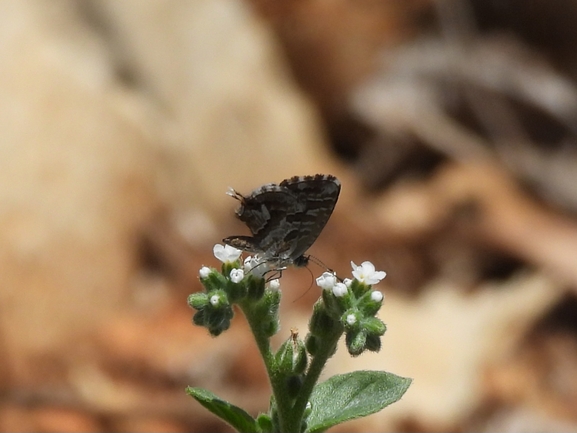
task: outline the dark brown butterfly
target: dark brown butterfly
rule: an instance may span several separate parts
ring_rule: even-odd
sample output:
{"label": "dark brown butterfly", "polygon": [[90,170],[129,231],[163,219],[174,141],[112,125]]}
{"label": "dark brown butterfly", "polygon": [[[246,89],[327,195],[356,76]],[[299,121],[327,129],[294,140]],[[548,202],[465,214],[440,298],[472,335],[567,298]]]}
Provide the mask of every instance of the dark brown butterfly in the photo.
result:
{"label": "dark brown butterfly", "polygon": [[256,189],[246,197],[231,189],[229,194],[241,203],[236,212],[237,217],[247,225],[253,236],[232,236],[225,238],[223,242],[236,248],[260,255],[262,260],[280,267],[291,265],[298,266],[307,265],[309,257],[304,254],[318,237],[328,221],[338,200],[341,184],[335,176],[318,174],[314,176],[297,176],[284,180],[279,184],[266,184]]}

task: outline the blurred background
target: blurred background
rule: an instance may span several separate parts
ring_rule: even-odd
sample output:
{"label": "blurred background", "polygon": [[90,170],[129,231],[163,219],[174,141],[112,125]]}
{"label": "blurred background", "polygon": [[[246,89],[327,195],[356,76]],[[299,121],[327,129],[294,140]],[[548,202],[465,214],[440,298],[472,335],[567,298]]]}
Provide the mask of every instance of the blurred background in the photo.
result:
{"label": "blurred background", "polygon": [[[379,413],[332,431],[577,432],[577,26],[577,2],[570,0],[101,0],[0,0],[0,431],[231,432],[183,392],[186,385],[205,387],[256,415],[268,407],[269,387],[243,318],[237,315],[230,330],[215,339],[190,323],[193,312],[186,304],[187,295],[201,289],[197,275],[201,265],[218,266],[211,248],[224,237],[248,231],[233,215],[237,203],[224,194],[229,185],[242,192],[295,175],[330,173],[342,180],[342,193],[331,220],[310,252],[344,277],[350,276],[350,262],[369,260],[389,275],[377,287],[386,294],[380,316],[388,327],[381,352],[352,359],[342,349],[330,361],[324,376],[360,369],[379,369],[415,379],[402,400]],[[321,290],[312,283],[324,270],[312,264],[310,269],[289,269],[283,273],[282,329],[276,342],[286,339],[294,327],[304,336],[311,307]]]}

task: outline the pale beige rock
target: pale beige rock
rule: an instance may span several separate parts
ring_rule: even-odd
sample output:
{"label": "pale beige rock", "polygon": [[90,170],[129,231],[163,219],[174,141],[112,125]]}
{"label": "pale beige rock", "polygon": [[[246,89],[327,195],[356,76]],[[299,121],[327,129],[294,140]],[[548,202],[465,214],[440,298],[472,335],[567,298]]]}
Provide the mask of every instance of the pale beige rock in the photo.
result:
{"label": "pale beige rock", "polygon": [[[0,1],[0,233],[0,331],[12,372],[32,379],[40,373],[35,362],[49,352],[56,351],[55,359],[68,361],[66,347],[75,345],[121,309],[126,308],[136,278],[137,238],[159,207],[176,221],[193,243],[214,242],[224,236],[214,230],[214,218],[231,219],[235,204],[224,194],[229,185],[246,192],[262,182],[277,181],[292,175],[334,171],[334,167],[322,149],[323,137],[317,126],[316,114],[285,72],[269,31],[238,1],[205,0],[192,2],[140,1],[78,2],[70,0]],[[117,72],[120,65],[136,78],[136,85],[123,81]]]}
{"label": "pale beige rock", "polygon": [[[98,38],[81,26],[69,2],[33,2],[7,1],[0,5],[0,111],[0,270],[0,321],[6,352],[15,370],[25,371],[27,365],[22,359],[51,348],[64,347],[69,340],[97,326],[123,304],[134,260],[132,239],[155,205],[150,199],[153,192],[150,138],[121,110],[131,102],[113,81],[109,60]],[[134,118],[139,111],[132,107]]]}
{"label": "pale beige rock", "polygon": [[176,205],[188,208],[200,205],[209,209],[214,216],[230,215],[234,205],[224,193],[229,186],[246,193],[263,183],[279,181],[290,176],[335,171],[335,166],[323,148],[323,138],[318,126],[317,114],[306,99],[299,93],[288,75],[270,30],[254,17],[243,2],[224,0],[173,2],[132,0],[125,1],[107,0],[97,2],[108,18],[114,34],[118,35],[126,63],[150,93],[159,100],[172,124],[170,145],[164,148],[171,165],[171,193],[177,198]]}

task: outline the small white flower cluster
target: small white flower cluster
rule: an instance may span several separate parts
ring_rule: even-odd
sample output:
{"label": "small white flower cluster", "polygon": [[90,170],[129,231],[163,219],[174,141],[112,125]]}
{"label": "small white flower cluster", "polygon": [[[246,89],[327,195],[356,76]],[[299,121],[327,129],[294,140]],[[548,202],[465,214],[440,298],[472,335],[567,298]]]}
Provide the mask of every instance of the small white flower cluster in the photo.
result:
{"label": "small white flower cluster", "polygon": [[[370,261],[365,261],[359,266],[352,262],[351,262],[353,276],[360,282],[368,285],[372,285],[376,284],[386,277],[386,273],[383,271],[376,271],[374,266]],[[334,296],[341,297],[345,295],[353,280],[347,278],[342,282],[338,282],[336,275],[330,272],[324,272],[321,276],[316,279],[316,284],[324,290],[331,290]],[[379,303],[383,298],[383,293],[374,290],[371,294],[371,299]]]}
{"label": "small white flower cluster", "polygon": [[[250,273],[256,277],[263,278],[265,274],[271,270],[267,262],[263,260],[261,256],[256,255],[246,257],[243,262],[243,269],[232,269],[229,276],[230,280],[235,283],[240,283],[243,279],[245,275]],[[216,244],[213,248],[214,256],[220,261],[225,264],[233,263],[238,260],[242,253],[242,251],[229,245]],[[277,278],[268,282],[268,287],[274,291],[278,291],[280,287],[280,282]],[[198,271],[201,278],[207,278],[212,270],[208,267],[204,266]]]}

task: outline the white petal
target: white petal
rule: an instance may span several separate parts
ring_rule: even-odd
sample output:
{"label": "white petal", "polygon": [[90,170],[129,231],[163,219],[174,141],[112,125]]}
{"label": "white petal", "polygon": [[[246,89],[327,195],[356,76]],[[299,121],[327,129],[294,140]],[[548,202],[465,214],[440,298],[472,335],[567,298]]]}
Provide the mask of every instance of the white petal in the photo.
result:
{"label": "white petal", "polygon": [[336,282],[336,278],[334,274],[329,272],[325,272],[320,276],[316,279],[316,281],[317,285],[323,289],[327,290],[332,289]]}
{"label": "white petal", "polygon": [[233,247],[229,245],[225,245],[224,249],[229,261],[232,262],[236,261],[239,258],[242,253],[242,251]]}
{"label": "white petal", "polygon": [[366,261],[361,264],[362,269],[365,274],[371,274],[375,272],[375,266],[370,261]]}
{"label": "white petal", "polygon": [[223,262],[225,262],[225,248],[223,245],[219,244],[215,244],[213,248],[213,253],[216,258],[220,261]]}
{"label": "white petal", "polygon": [[348,291],[347,286],[343,283],[339,283],[341,282],[337,283],[336,283],[332,289],[333,295],[337,297],[341,297],[345,295]]}

